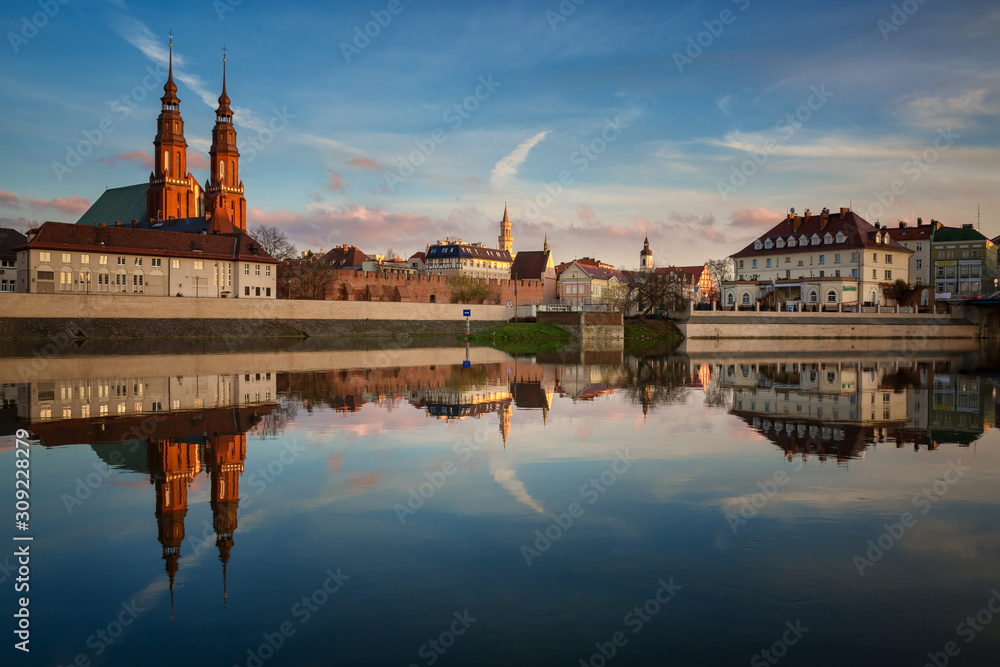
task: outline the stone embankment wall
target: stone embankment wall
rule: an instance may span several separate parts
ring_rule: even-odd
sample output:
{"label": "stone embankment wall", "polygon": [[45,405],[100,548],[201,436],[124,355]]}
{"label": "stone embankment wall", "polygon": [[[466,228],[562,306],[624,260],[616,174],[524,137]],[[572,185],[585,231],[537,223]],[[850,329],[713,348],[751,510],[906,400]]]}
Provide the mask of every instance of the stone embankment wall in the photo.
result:
{"label": "stone embankment wall", "polygon": [[936,315],[883,313],[877,314],[833,313],[778,313],[716,312],[704,311],[704,315],[697,312],[677,325],[686,339],[912,339],[975,339],[979,334],[979,326],[964,319]]}
{"label": "stone embankment wall", "polygon": [[577,339],[585,342],[592,341],[623,342],[624,336],[623,319],[621,313],[613,312],[538,312],[536,320],[540,323],[548,323],[553,324],[572,334]]}
{"label": "stone embankment wall", "polygon": [[472,331],[478,331],[508,319],[512,311],[504,306],[491,305],[228,299],[62,294],[0,294],[0,336],[7,338],[43,338],[69,330],[71,334],[83,338],[124,337],[183,337],[312,336],[460,334],[465,332],[464,309],[471,310]]}

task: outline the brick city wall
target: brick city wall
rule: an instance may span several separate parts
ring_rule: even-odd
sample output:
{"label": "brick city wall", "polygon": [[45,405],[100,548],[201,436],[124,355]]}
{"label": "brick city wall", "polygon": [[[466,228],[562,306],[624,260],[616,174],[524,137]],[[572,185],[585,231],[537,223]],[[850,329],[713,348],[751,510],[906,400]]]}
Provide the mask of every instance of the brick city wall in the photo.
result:
{"label": "brick city wall", "polygon": [[[408,303],[451,303],[451,291],[445,276],[412,275],[404,276],[379,272],[366,272],[358,270],[339,270],[334,272],[334,279],[327,285],[326,299],[342,301],[388,301]],[[515,300],[514,280],[478,280],[488,285],[492,297],[486,301],[502,304]],[[543,282],[539,280],[518,280],[517,285],[517,299],[518,304],[539,303],[543,298]]]}

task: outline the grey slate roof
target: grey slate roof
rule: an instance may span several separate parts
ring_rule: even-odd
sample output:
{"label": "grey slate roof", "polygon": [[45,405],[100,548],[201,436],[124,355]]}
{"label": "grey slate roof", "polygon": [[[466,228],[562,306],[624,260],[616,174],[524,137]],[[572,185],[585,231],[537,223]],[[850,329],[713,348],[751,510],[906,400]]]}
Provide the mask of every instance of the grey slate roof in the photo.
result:
{"label": "grey slate roof", "polygon": [[26,242],[26,236],[13,229],[5,228],[0,228],[0,259],[12,260],[16,258],[16,253],[12,249],[16,246],[20,245]]}

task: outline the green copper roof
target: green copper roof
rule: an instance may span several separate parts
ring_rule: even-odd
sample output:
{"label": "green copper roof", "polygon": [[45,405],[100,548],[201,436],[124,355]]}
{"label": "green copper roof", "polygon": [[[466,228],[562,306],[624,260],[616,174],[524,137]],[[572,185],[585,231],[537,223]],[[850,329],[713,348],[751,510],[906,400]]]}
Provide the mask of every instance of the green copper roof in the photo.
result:
{"label": "green copper roof", "polygon": [[989,240],[985,236],[976,230],[970,227],[963,227],[959,228],[953,227],[942,227],[935,231],[931,241],[936,242],[970,242]]}
{"label": "green copper roof", "polygon": [[146,213],[147,209],[146,195],[149,187],[148,182],[124,187],[107,189],[87,211],[82,216],[76,223],[95,226],[102,222],[112,226],[117,220],[128,225],[132,220],[147,221]]}

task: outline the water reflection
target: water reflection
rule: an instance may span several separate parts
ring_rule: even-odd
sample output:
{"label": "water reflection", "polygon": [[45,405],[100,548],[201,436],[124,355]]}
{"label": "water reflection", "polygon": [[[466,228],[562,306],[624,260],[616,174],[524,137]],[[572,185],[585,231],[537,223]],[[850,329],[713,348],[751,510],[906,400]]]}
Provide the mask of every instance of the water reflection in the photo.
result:
{"label": "water reflection", "polygon": [[[901,559],[860,580],[851,569],[851,557],[945,468],[947,458],[988,441],[997,410],[996,375],[982,372],[974,355],[899,356],[816,354],[627,356],[608,354],[513,359],[493,351],[472,351],[472,367],[462,368],[462,348],[382,352],[210,355],[59,359],[33,380],[19,381],[0,364],[6,433],[25,427],[43,450],[48,479],[38,520],[52,532],[37,542],[56,555],[60,532],[75,548],[49,572],[86,611],[111,597],[110,608],[154,577],[171,603],[150,614],[133,639],[113,646],[107,664],[168,664],[195,650],[207,664],[246,664],[246,649],[287,619],[290,605],[322,583],[321,573],[341,565],[354,579],[318,613],[323,622],[301,628],[271,664],[328,664],[330,656],[345,664],[423,664],[416,651],[456,609],[483,613],[449,664],[574,664],[621,626],[622,613],[647,599],[660,577],[675,577],[683,590],[620,658],[621,664],[661,664],[665,654],[682,664],[744,664],[789,619],[814,623],[793,664],[834,664],[882,657],[878,627],[889,627],[919,649],[920,636],[963,609],[988,588],[998,552],[989,512],[995,512],[996,457],[981,444],[977,466],[891,555]],[[529,570],[519,549],[580,496],[579,486],[606,470],[617,449],[630,449],[636,464]],[[723,517],[787,463],[803,462],[785,489],[737,536]],[[93,503],[66,515],[60,496],[91,472],[95,454],[117,485],[93,490]],[[94,621],[64,613],[65,639],[50,637],[51,664],[68,663],[85,645]],[[404,525],[392,507],[449,465],[456,470]],[[291,442],[305,451],[285,475],[257,483]],[[947,610],[928,615],[912,582],[929,580],[928,571],[941,577],[930,597]],[[90,594],[77,568],[118,574]],[[481,434],[481,447],[465,460],[452,444]],[[57,615],[62,600],[40,594],[39,609]],[[996,646],[996,628],[977,639],[976,651]],[[720,644],[715,621],[732,628]],[[148,645],[162,646],[162,654],[143,658]],[[846,626],[855,644],[837,644]]]}

